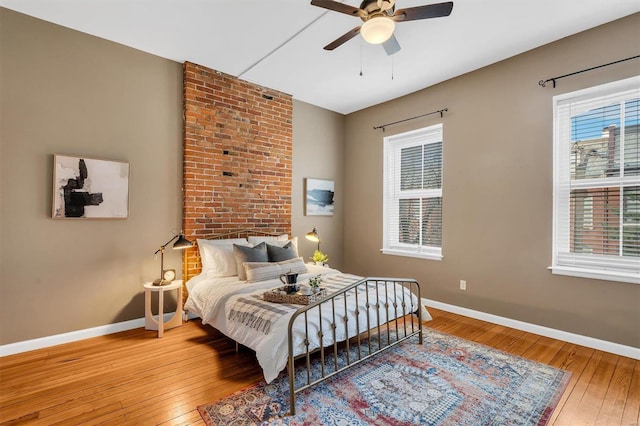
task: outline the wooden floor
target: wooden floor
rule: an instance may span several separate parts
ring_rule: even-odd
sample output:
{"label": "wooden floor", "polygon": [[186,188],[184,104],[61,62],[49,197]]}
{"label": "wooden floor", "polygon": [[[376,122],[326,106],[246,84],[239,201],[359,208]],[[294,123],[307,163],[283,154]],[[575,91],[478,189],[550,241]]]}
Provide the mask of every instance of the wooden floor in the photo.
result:
{"label": "wooden floor", "polygon": [[[155,332],[140,329],[0,358],[0,425],[24,424],[29,425],[79,424],[126,425],[171,425],[204,424],[195,408],[259,381],[261,374],[253,353],[245,348],[236,353],[234,344],[209,327],[204,327],[195,319],[181,327],[167,331],[162,339],[158,339]],[[550,425],[640,425],[640,361],[634,360],[430,308],[434,320],[426,323],[429,327],[572,372],[572,379],[555,412]]]}

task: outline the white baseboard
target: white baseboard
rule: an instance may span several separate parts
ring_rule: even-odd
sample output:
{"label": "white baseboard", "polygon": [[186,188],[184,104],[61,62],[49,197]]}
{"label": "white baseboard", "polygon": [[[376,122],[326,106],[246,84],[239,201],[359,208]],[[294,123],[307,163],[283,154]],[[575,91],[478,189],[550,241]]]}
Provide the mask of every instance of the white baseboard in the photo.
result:
{"label": "white baseboard", "polygon": [[423,298],[422,302],[426,306],[488,322],[536,334],[603,351],[635,359],[640,360],[640,348],[633,347],[589,337],[525,322],[470,309]]}
{"label": "white baseboard", "polygon": [[[0,346],[0,357],[21,353],[34,350],[72,342],[94,337],[102,336],[132,329],[145,327],[145,318],[140,318],[127,321],[116,323],[55,335],[24,341],[8,344]],[[163,316],[165,322],[172,318],[173,313],[165,313]]]}

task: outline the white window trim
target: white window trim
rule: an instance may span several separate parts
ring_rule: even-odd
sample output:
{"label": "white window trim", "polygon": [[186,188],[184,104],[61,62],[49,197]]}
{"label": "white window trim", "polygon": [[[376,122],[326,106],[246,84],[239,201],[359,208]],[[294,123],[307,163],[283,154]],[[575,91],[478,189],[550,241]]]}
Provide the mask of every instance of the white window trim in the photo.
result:
{"label": "white window trim", "polygon": [[[567,130],[561,128],[558,118],[559,104],[568,99],[593,98],[611,93],[627,91],[640,87],[640,76],[626,79],[556,96],[553,97],[553,174],[553,181],[554,189],[553,196],[552,265],[548,267],[553,274],[612,281],[640,284],[640,272],[629,271],[609,270],[604,267],[599,267],[599,260],[605,260],[605,256],[585,255],[585,261],[580,261],[579,256],[575,266],[558,261],[563,255],[558,251],[561,243],[568,252],[569,241],[560,240],[559,232],[561,218],[563,214],[559,209],[568,205],[570,178],[568,165],[570,160],[568,150],[560,151],[562,132]],[[589,179],[573,185],[573,187],[588,186],[595,183],[600,184],[597,179]],[[623,183],[638,184],[639,176],[619,178]],[[620,263],[626,265],[633,264],[634,259],[625,259],[621,256]]]}
{"label": "white window trim", "polygon": [[443,255],[441,253],[433,253],[433,254],[425,252],[415,252],[405,251],[398,247],[397,249],[391,248],[384,248],[380,250],[383,254],[388,255],[392,255],[399,256],[416,258],[439,261],[443,259]]}
{"label": "white window trim", "polygon": [[554,275],[560,275],[584,278],[622,282],[636,284],[640,284],[640,280],[628,274],[612,271],[603,272],[602,270],[594,269],[590,269],[582,267],[554,266],[549,267]]}
{"label": "white window trim", "polygon": [[[386,180],[387,173],[393,173],[396,166],[391,159],[389,152],[392,150],[398,150],[403,147],[415,145],[418,140],[421,144],[430,143],[434,143],[443,142],[443,125],[440,123],[435,125],[387,137],[384,138],[384,168],[383,221],[383,248],[379,250],[384,254],[389,255],[408,257],[439,261],[443,259],[442,251],[442,247],[417,246],[395,242],[391,243],[389,240],[389,222],[387,216],[390,202],[393,197],[389,195],[392,190],[387,179]],[[432,197],[438,197],[442,198],[442,186],[440,189],[420,190],[419,194],[427,194]],[[438,134],[439,138],[433,138],[434,134]]]}

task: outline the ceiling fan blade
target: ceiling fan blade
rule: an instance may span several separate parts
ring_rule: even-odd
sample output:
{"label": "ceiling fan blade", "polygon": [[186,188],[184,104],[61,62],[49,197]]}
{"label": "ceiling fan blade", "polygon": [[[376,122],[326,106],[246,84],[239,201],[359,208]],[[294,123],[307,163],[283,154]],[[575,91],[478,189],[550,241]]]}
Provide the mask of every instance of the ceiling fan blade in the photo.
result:
{"label": "ceiling fan blade", "polygon": [[392,18],[395,22],[417,20],[448,16],[450,15],[453,7],[453,2],[446,2],[415,7],[396,10]]}
{"label": "ceiling fan blade", "polygon": [[390,56],[396,53],[401,50],[401,48],[395,36],[395,35],[392,34],[390,38],[382,44],[383,47],[388,56]]}
{"label": "ceiling fan blade", "polygon": [[312,0],[311,5],[317,6],[323,8],[339,12],[353,16],[358,16],[360,9],[341,3],[331,0]]}
{"label": "ceiling fan blade", "polygon": [[326,46],[325,45],[324,50],[333,50],[354,37],[359,34],[360,30],[360,26],[357,26],[343,35]]}

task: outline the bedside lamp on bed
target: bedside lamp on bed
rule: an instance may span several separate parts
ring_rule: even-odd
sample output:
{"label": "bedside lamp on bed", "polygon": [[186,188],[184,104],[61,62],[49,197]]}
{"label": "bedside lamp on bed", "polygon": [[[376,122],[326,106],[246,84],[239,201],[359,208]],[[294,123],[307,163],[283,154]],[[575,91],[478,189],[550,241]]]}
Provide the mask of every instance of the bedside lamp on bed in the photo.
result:
{"label": "bedside lamp on bed", "polygon": [[160,251],[161,257],[161,274],[160,278],[153,281],[153,285],[166,285],[170,284],[175,277],[175,270],[164,270],[164,250],[172,241],[177,240],[173,245],[173,250],[182,250],[193,246],[192,242],[186,239],[186,238],[182,232],[178,233],[180,234],[175,235],[155,252],[156,256]]}

